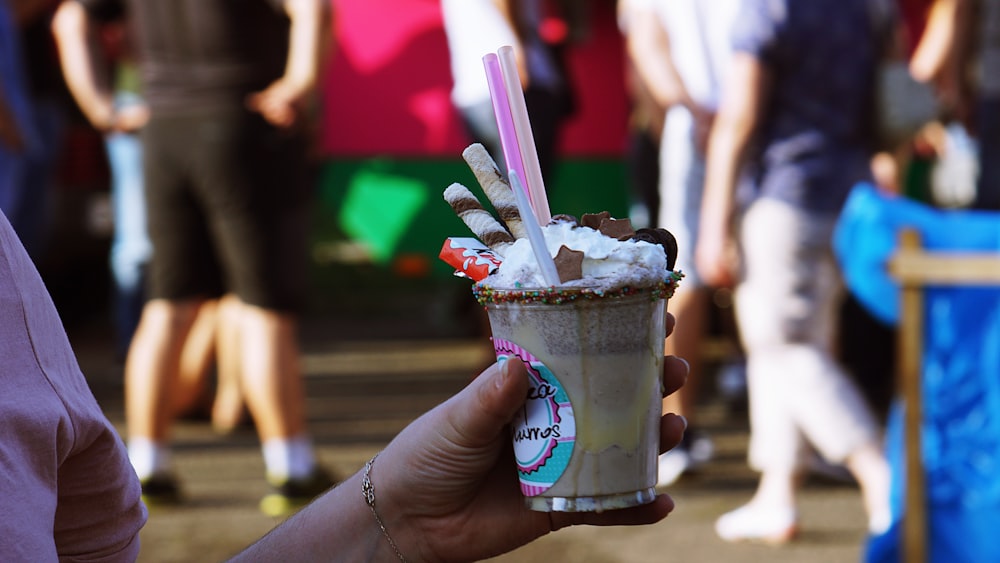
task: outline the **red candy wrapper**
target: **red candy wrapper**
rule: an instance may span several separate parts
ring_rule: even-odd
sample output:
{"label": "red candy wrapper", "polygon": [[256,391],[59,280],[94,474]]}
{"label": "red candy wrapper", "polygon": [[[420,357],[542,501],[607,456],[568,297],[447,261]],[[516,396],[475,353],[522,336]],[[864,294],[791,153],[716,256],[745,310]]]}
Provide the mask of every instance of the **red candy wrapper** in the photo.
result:
{"label": "red candy wrapper", "polygon": [[450,237],[446,239],[439,256],[443,261],[456,268],[456,275],[470,278],[475,281],[481,281],[497,270],[502,261],[501,257],[477,239],[471,238]]}

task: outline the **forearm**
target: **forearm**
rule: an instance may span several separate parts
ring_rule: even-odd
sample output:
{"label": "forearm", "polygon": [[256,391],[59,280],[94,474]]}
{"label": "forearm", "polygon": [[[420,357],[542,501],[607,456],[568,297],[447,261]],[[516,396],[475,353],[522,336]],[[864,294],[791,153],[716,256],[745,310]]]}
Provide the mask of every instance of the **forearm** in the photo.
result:
{"label": "forearm", "polygon": [[67,86],[80,109],[95,128],[103,131],[112,128],[114,117],[113,101],[110,92],[102,90],[99,86],[91,49],[91,24],[83,6],[73,0],[62,2],[53,19],[52,30],[56,42],[60,64]]}
{"label": "forearm", "polygon": [[727,221],[733,206],[733,196],[741,171],[743,162],[757,126],[764,113],[770,86],[770,77],[759,61],[746,54],[738,54],[734,57],[731,72],[731,80],[710,136],[708,154],[702,217],[714,221]]}
{"label": "forearm", "polygon": [[762,119],[769,89],[770,77],[758,59],[746,53],[736,53],[733,58],[724,99],[710,136],[706,169],[706,178],[701,211],[701,220],[695,258],[699,272],[708,283],[714,285],[730,285],[736,281],[733,267],[731,219],[734,209],[734,194],[745,156],[758,122]]}
{"label": "forearm", "polygon": [[284,5],[291,22],[289,48],[283,80],[294,85],[302,92],[310,91],[317,82],[324,32],[328,15],[325,2],[321,0],[286,0]]}
{"label": "forearm", "polygon": [[701,213],[703,223],[720,229],[727,225],[733,209],[734,192],[738,179],[740,167],[749,138],[731,119],[727,120],[722,115],[717,122],[710,138]]}
{"label": "forearm", "polygon": [[910,62],[910,72],[918,81],[929,82],[939,79],[949,66],[955,62],[954,54],[959,41],[956,37],[959,13],[959,0],[938,0],[933,3],[928,16],[928,22]]}
{"label": "forearm", "polygon": [[231,563],[246,563],[288,560],[344,562],[387,562],[399,560],[378,525],[362,494],[362,476],[359,472],[343,482],[277,527],[260,540],[232,559]]}

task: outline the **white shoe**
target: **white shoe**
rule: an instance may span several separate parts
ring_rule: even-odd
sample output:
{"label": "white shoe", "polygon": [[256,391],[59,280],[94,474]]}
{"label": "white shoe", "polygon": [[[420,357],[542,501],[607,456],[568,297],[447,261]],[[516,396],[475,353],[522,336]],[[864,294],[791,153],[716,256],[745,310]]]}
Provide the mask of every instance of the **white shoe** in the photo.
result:
{"label": "white shoe", "polygon": [[869,519],[868,531],[870,535],[876,536],[884,534],[891,528],[893,521],[891,511],[887,510],[883,510],[871,515]]}
{"label": "white shoe", "polygon": [[662,487],[669,486],[676,482],[683,473],[691,466],[692,461],[689,453],[685,448],[677,447],[658,456],[658,477],[657,486]]}
{"label": "white shoe", "polygon": [[788,542],[797,534],[797,514],[793,508],[767,508],[748,504],[725,514],[716,521],[715,528],[719,537],[728,542],[751,541],[760,542],[773,545],[780,545]]}

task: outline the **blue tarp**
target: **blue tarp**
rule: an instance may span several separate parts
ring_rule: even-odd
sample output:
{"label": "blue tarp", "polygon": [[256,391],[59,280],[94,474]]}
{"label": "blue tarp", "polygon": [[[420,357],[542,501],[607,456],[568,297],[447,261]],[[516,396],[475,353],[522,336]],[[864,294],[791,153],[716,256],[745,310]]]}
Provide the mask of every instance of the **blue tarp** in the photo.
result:
{"label": "blue tarp", "polygon": [[[922,436],[924,466],[926,471],[929,524],[927,539],[932,563],[1000,561],[1000,287],[930,287],[925,293],[922,389],[924,404]],[[861,185],[851,193],[835,233],[834,247],[849,289],[876,318],[893,325],[899,322],[899,285],[888,274],[887,261],[896,250],[899,232],[905,228],[917,229],[927,250],[970,252],[989,251],[1000,253],[1000,212],[936,209],[911,200],[883,195],[870,185]],[[886,446],[893,474],[892,504],[895,524],[886,534],[871,539],[866,547],[865,560],[874,563],[901,561],[899,519],[904,512],[902,404],[895,404],[887,426]]]}

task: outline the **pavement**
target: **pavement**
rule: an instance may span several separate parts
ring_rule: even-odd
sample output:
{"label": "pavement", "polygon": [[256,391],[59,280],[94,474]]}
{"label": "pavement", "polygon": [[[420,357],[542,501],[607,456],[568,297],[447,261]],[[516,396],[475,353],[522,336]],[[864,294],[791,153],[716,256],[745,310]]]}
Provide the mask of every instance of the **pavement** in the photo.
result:
{"label": "pavement", "polygon": [[[858,561],[864,534],[864,516],[858,491],[853,485],[812,479],[805,484],[799,509],[801,533],[795,541],[783,547],[724,543],[713,532],[713,522],[720,514],[750,499],[757,478],[746,466],[747,415],[716,398],[706,397],[699,412],[700,427],[714,439],[716,454],[697,474],[685,477],[667,490],[676,502],[676,510],[660,524],[638,527],[591,528],[581,527],[562,530],[491,561],[500,563],[561,562],[632,563],[655,561],[692,563],[709,562],[795,562],[828,563]],[[304,324],[302,336],[308,419],[322,463],[341,476],[357,471],[405,425],[461,388],[489,358],[488,340],[475,336],[442,337],[398,330],[398,324],[346,319],[312,318]],[[216,434],[206,421],[184,420],[175,427],[175,460],[186,501],[180,507],[154,510],[141,536],[143,546],[140,563],[218,562],[226,560],[280,522],[257,511],[257,502],[268,490],[257,440],[250,427],[225,436]],[[106,330],[70,330],[70,336],[82,367],[109,419],[123,431],[121,364],[114,360]]]}

